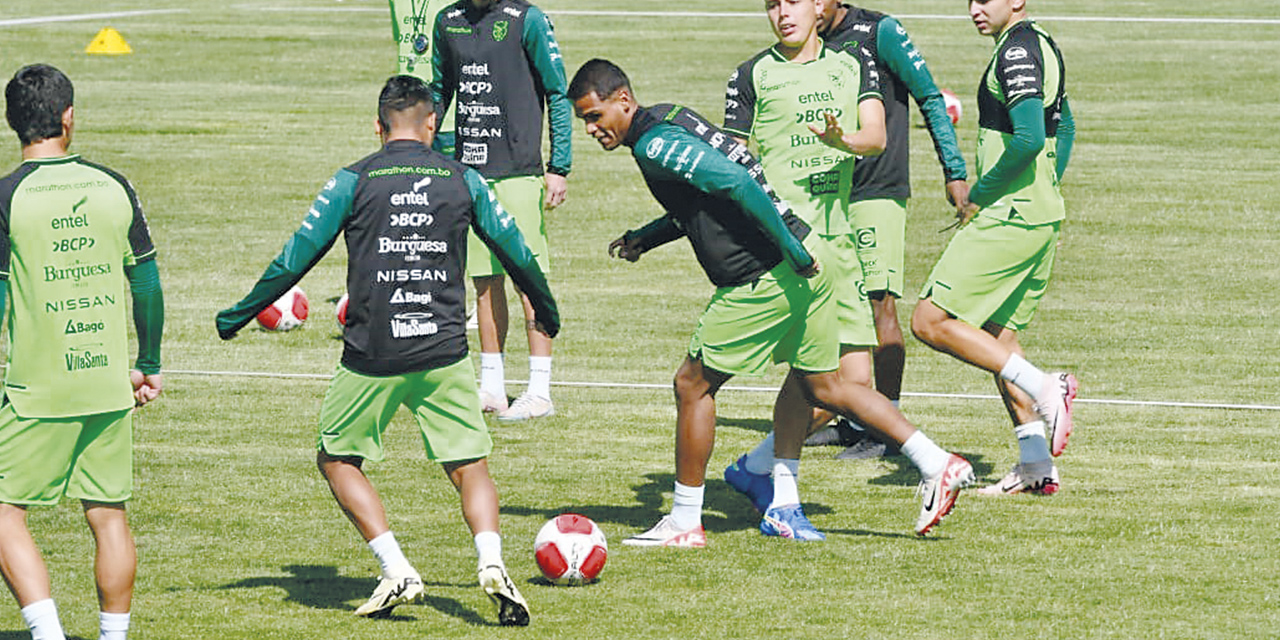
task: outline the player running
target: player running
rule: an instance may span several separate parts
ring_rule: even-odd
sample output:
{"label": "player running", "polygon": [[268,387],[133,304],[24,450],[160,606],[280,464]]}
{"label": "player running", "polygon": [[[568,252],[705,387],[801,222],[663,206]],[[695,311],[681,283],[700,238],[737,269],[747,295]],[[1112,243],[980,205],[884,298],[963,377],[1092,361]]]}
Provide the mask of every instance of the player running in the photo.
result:
{"label": "player running", "polygon": [[[5,87],[6,119],[21,141],[23,163],[0,181],[0,315],[10,301],[8,356],[0,414],[0,569],[35,640],[61,640],[65,637],[51,593],[50,575],[27,525],[27,509],[34,505],[56,505],[63,495],[80,499],[96,546],[94,573],[100,608],[100,640],[123,640],[127,637],[137,560],[125,506],[132,493],[132,410],[157,398],[164,384],[160,370],[163,298],[150,232],[133,187],[117,173],[68,153],[75,125],[72,82],[57,68],[37,63],[20,69]],[[135,369],[129,371],[125,295],[127,281],[139,346]]]}
{"label": "player running", "polygon": [[[564,94],[567,80],[550,19],[538,8],[522,0],[460,0],[439,13],[434,34],[432,92],[442,114],[456,98],[458,119],[456,159],[483,174],[504,208],[511,214],[545,273],[549,273],[549,254],[544,212],[564,202],[571,165],[571,107]],[[529,346],[529,387],[509,406],[505,384],[504,353],[508,327],[508,312],[502,266],[473,235],[470,240],[467,269],[475,284],[481,357],[481,394],[483,410],[497,413],[499,420],[516,421],[555,414],[550,394],[552,339],[537,328],[527,292],[520,291]],[[542,118],[545,110],[550,128],[550,160],[542,165]]]}
{"label": "player running", "polygon": [[[968,191],[966,168],[943,98],[924,59],[901,23],[890,15],[834,1],[823,2],[818,31],[829,45],[868,52],[877,65],[884,105],[888,144],[883,154],[859,158],[853,172],[851,215],[867,292],[874,314],[878,345],[873,351],[875,388],[898,405],[905,361],[904,343],[895,303],[903,294],[906,201],[910,197],[909,146],[910,121],[909,96],[918,105],[942,169],[948,199],[953,203],[964,199]],[[840,421],[833,427],[813,435],[809,444],[840,444],[847,447],[836,458],[853,459],[893,454],[892,447],[852,422]]]}
{"label": "player running", "polygon": [[995,374],[997,386],[1014,424],[1020,452],[1019,463],[999,482],[979,490],[982,494],[1055,493],[1060,487],[1059,473],[1051,458],[1062,454],[1073,428],[1072,405],[1079,384],[1071,373],[1045,373],[1024,359],[1017,335],[1030,323],[1050,278],[1066,208],[1058,184],[1067,166],[1074,135],[1074,124],[1066,96],[1064,63],[1053,39],[1027,16],[1025,0],[971,0],[968,14],[980,33],[994,38],[996,46],[979,88],[978,178],[965,200],[956,203],[960,230],[952,239],[930,275],[912,318],[912,332],[931,347]]}
{"label": "player running", "polygon": [[[777,186],[779,197],[825,241],[834,259],[823,264],[835,287],[836,333],[840,347],[840,377],[845,381],[870,387],[871,349],[877,342],[872,312],[863,288],[861,267],[848,217],[850,182],[856,156],[879,154],[885,147],[884,109],[880,99],[874,62],[860,52],[827,48],[815,32],[819,7],[813,0],[766,0],[765,6],[778,43],[742,64],[732,75],[727,89],[725,130],[744,144],[752,137],[756,142],[767,182]],[[771,512],[800,505],[796,484],[802,442],[812,424],[823,425],[834,417],[833,412],[811,408],[796,378],[789,378],[780,392],[774,413],[776,429],[763,442],[724,471],[727,483],[748,496],[769,521]],[[888,437],[903,448],[927,481],[943,472],[951,456],[904,420],[882,422]],[[794,529],[820,540],[821,535],[806,520]]]}
{"label": "player running", "polygon": [[397,408],[404,404],[416,417],[429,458],[440,463],[461,496],[463,516],[474,535],[480,585],[498,607],[501,625],[528,625],[528,606],[507,573],[501,554],[498,496],[485,462],[493,446],[481,412],[466,340],[463,275],[468,227],[487,245],[529,297],[542,331],[553,337],[559,331],[559,312],[543,275],[523,238],[478,173],[430,149],[436,118],[428,86],[415,76],[389,78],[379,97],[377,129],[384,148],[335,174],[315,201],[300,227],[244,300],[217,315],[218,336],[227,340],[303,277],[343,233],[348,253],[347,290],[351,295],[345,327],[343,356],[320,411],[317,463],[340,507],[359,531],[382,566],[382,577],[372,597],[354,613],[364,616],[386,616],[396,606],[417,601],[423,596],[423,582],[394,539],[380,498],[361,468],[365,460],[383,460],[382,436]]}
{"label": "player running", "polygon": [[[909,425],[884,397],[864,386],[844,383],[837,372],[839,351],[835,338],[836,316],[831,278],[818,264],[832,262],[828,247],[807,224],[779,202],[746,148],[690,110],[672,104],[640,108],[624,72],[608,61],[597,59],[582,65],[570,85],[569,96],[587,131],[606,150],[629,146],[650,190],[668,214],[610,243],[610,254],[635,262],[645,252],[686,235],[704,271],[717,288],[695,331],[685,359],[674,378],[677,405],[675,501],[672,511],[650,530],[623,541],[625,545],[703,547],[707,543],[701,520],[705,472],[714,442],[716,391],[736,374],[762,374],[772,361],[790,364],[789,381],[820,406],[873,423]],[[973,477],[970,465],[958,456],[949,456],[943,472],[931,480],[915,529],[923,535],[950,511],[961,486]],[[804,517],[797,500],[793,508],[767,511],[760,527],[764,534],[813,540],[822,537]],[[800,440],[793,434],[778,434],[781,442],[795,441],[797,452]]]}

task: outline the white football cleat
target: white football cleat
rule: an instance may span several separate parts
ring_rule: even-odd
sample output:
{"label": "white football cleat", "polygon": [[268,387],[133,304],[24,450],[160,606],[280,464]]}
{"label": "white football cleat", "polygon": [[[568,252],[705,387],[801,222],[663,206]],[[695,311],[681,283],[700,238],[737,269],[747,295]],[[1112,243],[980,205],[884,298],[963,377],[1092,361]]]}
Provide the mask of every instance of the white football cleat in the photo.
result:
{"label": "white football cleat", "polygon": [[357,616],[380,618],[389,616],[395,607],[402,604],[411,604],[419,602],[423,595],[423,584],[417,572],[397,578],[381,578],[374,592],[368,601],[354,611]]}
{"label": "white football cleat", "polygon": [[669,514],[663,517],[655,526],[643,533],[624,539],[622,544],[632,546],[655,546],[689,548],[701,548],[706,546],[705,530],[701,524],[691,529],[679,529]]}
{"label": "white football cleat", "polygon": [[483,413],[498,413],[505,412],[508,408],[508,400],[505,394],[496,395],[480,389],[479,393],[481,408]]}
{"label": "white football cleat", "polygon": [[1073,428],[1073,403],[1078,391],[1078,381],[1071,373],[1051,373],[1046,374],[1041,396],[1043,400],[1035,404],[1035,409],[1045,422],[1052,456],[1056,457],[1061,455],[1065,449]]}
{"label": "white football cleat", "polygon": [[1052,495],[1060,489],[1060,477],[1056,467],[1050,459],[1036,463],[1021,463],[1015,464],[1009,473],[997,483],[978,489],[976,493],[982,495],[993,496],[1012,495],[1020,493],[1029,493],[1039,495]]}
{"label": "white football cleat", "polygon": [[503,421],[518,421],[554,415],[554,407],[550,399],[532,395],[527,392],[518,397],[505,411],[498,412],[498,420]]}
{"label": "white football cleat", "polygon": [[957,497],[961,489],[975,480],[972,466],[966,460],[954,454],[950,454],[947,464],[939,474],[921,479],[917,492],[922,500],[920,513],[915,528],[917,535],[924,536],[947,515],[952,511]]}
{"label": "white football cleat", "polygon": [[503,626],[528,626],[530,619],[527,603],[509,577],[504,567],[497,565],[491,565],[479,570],[478,579],[481,587],[498,609],[499,624]]}

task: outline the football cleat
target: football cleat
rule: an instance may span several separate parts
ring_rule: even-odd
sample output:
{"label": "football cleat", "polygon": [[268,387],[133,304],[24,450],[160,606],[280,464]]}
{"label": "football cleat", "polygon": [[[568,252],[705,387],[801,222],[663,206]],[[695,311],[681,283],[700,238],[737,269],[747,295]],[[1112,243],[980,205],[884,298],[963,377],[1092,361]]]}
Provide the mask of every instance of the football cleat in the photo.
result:
{"label": "football cleat", "polygon": [[916,492],[921,498],[921,510],[915,528],[917,535],[924,536],[946,516],[952,511],[957,497],[961,489],[974,481],[974,475],[972,467],[966,460],[951,453],[944,469],[938,474],[922,479]]}
{"label": "football cleat", "polygon": [[770,508],[764,513],[760,526],[761,535],[779,537],[801,541],[824,541],[827,536],[815,528],[804,514],[799,504]]}
{"label": "football cleat", "polygon": [[527,603],[509,577],[504,567],[497,565],[491,565],[479,570],[478,579],[481,587],[498,609],[499,624],[503,626],[528,626],[530,619]]}
{"label": "football cleat", "polygon": [[752,473],[746,469],[746,455],[742,455],[737,461],[726,468],[724,472],[724,479],[730,486],[750,499],[754,507],[762,514],[766,511],[772,501],[774,492],[771,475]]}
{"label": "football cleat", "polygon": [[691,529],[680,529],[669,514],[663,517],[655,526],[643,533],[624,539],[622,544],[632,546],[656,546],[686,548],[702,548],[706,546],[705,530],[701,524]]}
{"label": "football cleat", "polygon": [[809,435],[804,442],[803,446],[851,446],[861,439],[866,437],[865,430],[855,429],[847,419],[841,417],[833,424],[822,428]]}
{"label": "football cleat", "polygon": [[1035,409],[1045,422],[1050,443],[1050,452],[1055,457],[1060,456],[1065,449],[1073,428],[1072,406],[1078,390],[1078,381],[1071,373],[1051,373],[1046,375],[1041,395],[1042,401],[1036,403]]}
{"label": "football cleat", "polygon": [[487,413],[498,413],[505,412],[508,408],[508,401],[505,394],[495,395],[481,389],[479,393],[482,412]]}
{"label": "football cleat", "polygon": [[423,595],[423,584],[417,572],[409,575],[397,578],[381,578],[374,592],[368,601],[355,610],[356,615],[365,617],[380,618],[389,616],[394,608],[402,604],[411,604],[419,602]]}
{"label": "football cleat", "polygon": [[498,412],[498,420],[503,421],[518,421],[554,415],[554,407],[550,399],[532,395],[527,392],[518,397],[505,411]]}
{"label": "football cleat", "polygon": [[1011,495],[1021,493],[1027,493],[1039,495],[1052,495],[1060,489],[1060,478],[1056,466],[1049,460],[1036,463],[1019,463],[1013,466],[1010,472],[997,483],[978,489],[976,494],[992,496]]}

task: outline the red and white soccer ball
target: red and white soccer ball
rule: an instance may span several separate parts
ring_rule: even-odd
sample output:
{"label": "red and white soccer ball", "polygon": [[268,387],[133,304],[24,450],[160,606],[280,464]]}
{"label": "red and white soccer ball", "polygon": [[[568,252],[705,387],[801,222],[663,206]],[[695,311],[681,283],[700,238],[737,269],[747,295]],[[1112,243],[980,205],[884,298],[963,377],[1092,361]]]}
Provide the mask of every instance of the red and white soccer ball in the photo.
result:
{"label": "red and white soccer ball", "polygon": [[541,529],[535,538],[535,559],[545,578],[556,585],[577,586],[596,580],[604,567],[608,552],[606,538],[600,528],[591,519],[578,514],[566,513],[549,520]]}
{"label": "red and white soccer ball", "polygon": [[295,286],[257,315],[256,319],[263,328],[272,331],[286,331],[291,330],[303,324],[308,316],[309,302],[304,292],[299,287]]}
{"label": "red and white soccer ball", "polygon": [[944,101],[946,111],[953,125],[957,124],[961,118],[962,114],[962,103],[956,94],[946,88],[941,90]]}
{"label": "red and white soccer ball", "polygon": [[349,295],[345,292],[338,301],[335,312],[337,321],[340,326],[345,326],[349,301]]}

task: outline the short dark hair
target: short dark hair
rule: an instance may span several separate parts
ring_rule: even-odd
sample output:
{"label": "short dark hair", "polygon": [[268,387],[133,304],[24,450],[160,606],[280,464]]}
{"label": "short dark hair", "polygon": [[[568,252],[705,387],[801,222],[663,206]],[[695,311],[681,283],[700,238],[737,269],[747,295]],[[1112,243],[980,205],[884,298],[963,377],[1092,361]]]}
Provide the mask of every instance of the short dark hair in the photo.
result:
{"label": "short dark hair", "polygon": [[392,113],[405,111],[421,104],[427,113],[434,111],[434,104],[429,87],[423,80],[415,76],[405,75],[398,75],[388,78],[379,96],[378,113],[378,122],[385,131],[390,128],[390,117]]}
{"label": "short dark hair", "polygon": [[634,95],[629,79],[623,70],[613,63],[607,60],[596,58],[583,64],[578,70],[568,88],[568,96],[570,100],[575,102],[589,93],[595,93],[599,99],[604,100],[608,98],[620,89],[625,88]]}
{"label": "short dark hair", "polygon": [[9,126],[16,132],[23,146],[63,135],[62,114],[73,105],[74,89],[68,77],[55,67],[45,64],[32,64],[18,70],[5,88],[6,116]]}

